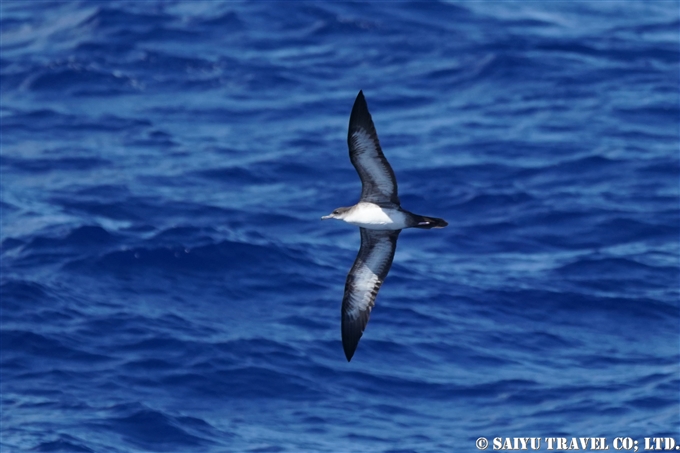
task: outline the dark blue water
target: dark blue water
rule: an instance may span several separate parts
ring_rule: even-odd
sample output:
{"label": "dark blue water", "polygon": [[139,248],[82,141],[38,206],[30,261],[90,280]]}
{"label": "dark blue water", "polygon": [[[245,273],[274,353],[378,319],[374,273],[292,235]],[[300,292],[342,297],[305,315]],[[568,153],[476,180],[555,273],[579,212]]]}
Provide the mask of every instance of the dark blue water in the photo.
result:
{"label": "dark blue water", "polygon": [[[3,2],[1,6],[2,258],[2,451],[260,451],[471,452],[479,436],[602,436],[611,442],[615,436],[680,436],[679,193],[679,7],[677,2],[376,3],[220,2]],[[448,220],[448,229],[402,232],[393,266],[353,361],[346,362],[340,342],[340,308],[345,278],[359,247],[358,229],[339,222],[320,222],[320,216],[357,201],[361,184],[347,157],[346,137],[349,112],[358,90],[363,88],[384,149],[399,179],[403,207]]]}

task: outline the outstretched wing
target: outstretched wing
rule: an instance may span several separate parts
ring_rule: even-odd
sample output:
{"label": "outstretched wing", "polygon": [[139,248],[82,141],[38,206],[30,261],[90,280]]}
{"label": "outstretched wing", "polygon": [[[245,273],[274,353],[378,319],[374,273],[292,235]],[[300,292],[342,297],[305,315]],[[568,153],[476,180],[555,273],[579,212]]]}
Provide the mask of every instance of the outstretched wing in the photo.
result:
{"label": "outstretched wing", "polygon": [[361,228],[361,247],[354,263],[347,277],[342,307],[342,338],[344,351],[348,361],[350,361],[366,326],[378,292],[390,269],[396,248],[397,239],[401,230],[392,231],[384,230],[372,230]]}
{"label": "outstretched wing", "polygon": [[350,159],[358,173],[362,182],[362,188],[361,201],[365,202],[382,203],[390,202],[399,206],[399,202],[396,178],[392,169],[381,149],[375,128],[362,91],[359,91],[351,113],[348,134],[348,142]]}

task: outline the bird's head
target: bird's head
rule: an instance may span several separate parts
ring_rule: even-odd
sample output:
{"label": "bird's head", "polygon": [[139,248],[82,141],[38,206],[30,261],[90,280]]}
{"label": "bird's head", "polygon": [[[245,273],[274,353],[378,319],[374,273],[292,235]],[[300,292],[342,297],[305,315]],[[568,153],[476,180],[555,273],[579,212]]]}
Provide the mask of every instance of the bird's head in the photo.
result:
{"label": "bird's head", "polygon": [[351,208],[349,207],[341,207],[336,209],[332,212],[332,213],[326,216],[321,217],[322,220],[331,219],[336,219],[340,220],[344,219],[347,214]]}

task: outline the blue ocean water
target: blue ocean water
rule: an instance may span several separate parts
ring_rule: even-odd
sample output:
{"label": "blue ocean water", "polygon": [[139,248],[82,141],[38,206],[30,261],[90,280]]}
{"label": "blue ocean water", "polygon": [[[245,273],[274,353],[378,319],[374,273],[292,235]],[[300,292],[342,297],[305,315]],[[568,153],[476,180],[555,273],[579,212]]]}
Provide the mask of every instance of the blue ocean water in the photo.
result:
{"label": "blue ocean water", "polygon": [[[594,436],[613,437],[680,436],[680,313],[679,105],[680,17],[678,2],[457,2],[399,3],[2,1],[0,22],[2,238],[1,451],[254,451],[473,452],[477,437]],[[346,136],[350,108],[359,89],[365,93],[384,150],[399,179],[402,206],[417,213],[446,218],[448,229],[402,232],[393,265],[352,363],[345,360],[340,341],[340,308],[345,278],[359,247],[358,229],[339,222],[320,222],[320,216],[357,201],[361,184],[347,157]]]}

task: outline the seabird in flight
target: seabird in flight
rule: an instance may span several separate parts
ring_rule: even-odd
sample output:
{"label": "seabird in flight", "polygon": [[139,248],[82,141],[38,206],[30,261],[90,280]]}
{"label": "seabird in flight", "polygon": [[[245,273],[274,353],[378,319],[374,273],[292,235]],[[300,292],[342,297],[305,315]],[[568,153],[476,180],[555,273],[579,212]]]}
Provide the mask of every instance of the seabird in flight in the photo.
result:
{"label": "seabird in flight", "polygon": [[338,219],[360,227],[361,239],[361,246],[356,259],[347,277],[341,311],[343,348],[348,361],[350,361],[366,326],[378,292],[391,267],[399,234],[404,228],[443,228],[449,224],[442,219],[422,216],[414,214],[401,208],[397,190],[397,183],[393,170],[382,152],[374,125],[362,91],[359,91],[353,107],[349,121],[348,140],[350,159],[360,177],[362,184],[362,191],[360,201],[355,206],[339,208],[321,219]]}

